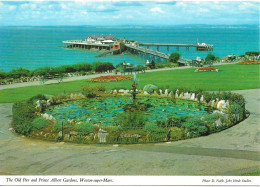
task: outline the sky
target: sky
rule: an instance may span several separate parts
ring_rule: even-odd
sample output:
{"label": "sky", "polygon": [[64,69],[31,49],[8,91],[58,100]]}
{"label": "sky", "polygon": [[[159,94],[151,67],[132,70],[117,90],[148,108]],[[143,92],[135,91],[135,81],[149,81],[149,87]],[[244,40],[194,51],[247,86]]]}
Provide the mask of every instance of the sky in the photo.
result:
{"label": "sky", "polygon": [[59,1],[44,0],[16,1],[10,1],[0,0],[0,26],[59,26],[64,25],[68,26],[83,25],[122,26],[129,25],[148,26],[162,26],[190,24],[226,25],[256,24],[259,25],[259,7],[260,3],[257,1],[187,1],[184,0],[180,1],[161,0],[149,1],[133,1],[111,0],[105,0],[85,1],[81,0]]}

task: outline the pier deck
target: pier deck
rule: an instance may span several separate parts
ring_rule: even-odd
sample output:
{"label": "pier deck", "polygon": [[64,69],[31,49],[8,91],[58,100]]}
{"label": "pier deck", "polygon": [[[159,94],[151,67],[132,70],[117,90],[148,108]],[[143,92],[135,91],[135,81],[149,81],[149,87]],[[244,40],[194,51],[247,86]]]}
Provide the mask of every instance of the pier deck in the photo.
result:
{"label": "pier deck", "polygon": [[158,51],[155,51],[150,49],[142,48],[144,47],[135,46],[127,44],[126,43],[126,47],[131,49],[133,50],[137,50],[135,51],[141,52],[147,54],[148,54],[162,58],[167,60],[169,59],[169,55],[166,54]]}
{"label": "pier deck", "polygon": [[81,45],[94,46],[98,46],[109,47],[110,45],[109,44],[105,44],[93,43],[88,42],[84,40],[68,40],[64,41],[61,41],[65,44],[74,44]]}
{"label": "pier deck", "polygon": [[139,46],[147,46],[148,49],[151,46],[157,46],[157,50],[159,50],[159,47],[162,46],[167,47],[168,52],[169,51],[169,47],[176,47],[178,49],[180,47],[186,47],[186,51],[187,49],[188,51],[189,47],[195,47],[197,51],[198,50],[213,50],[213,45],[203,43],[199,44],[200,43],[194,44],[182,44],[166,43],[139,43]]}

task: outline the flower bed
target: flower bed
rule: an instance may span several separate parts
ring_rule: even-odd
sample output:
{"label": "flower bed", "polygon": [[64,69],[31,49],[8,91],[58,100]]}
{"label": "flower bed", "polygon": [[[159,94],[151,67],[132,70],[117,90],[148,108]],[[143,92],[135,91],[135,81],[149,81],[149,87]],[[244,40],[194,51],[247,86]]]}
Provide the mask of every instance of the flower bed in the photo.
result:
{"label": "flower bed", "polygon": [[132,78],[131,76],[119,75],[109,75],[105,76],[101,76],[94,78],[88,80],[91,82],[105,82],[118,81],[127,80],[131,80]]}
{"label": "flower bed", "polygon": [[214,67],[202,67],[197,69],[196,68],[195,72],[202,71],[218,71],[218,69]]}
{"label": "flower bed", "polygon": [[255,64],[260,64],[260,61],[258,60],[244,60],[246,61],[241,61],[237,63],[240,64],[244,64],[248,65]]}
{"label": "flower bed", "polygon": [[245,101],[242,95],[236,94],[230,92],[214,93],[210,93],[199,90],[190,91],[184,89],[170,90],[167,89],[163,92],[160,88],[158,94],[155,93],[150,95],[140,92],[139,96],[135,102],[128,97],[122,97],[117,94],[111,94],[104,92],[105,95],[98,95],[93,98],[89,98],[87,94],[81,93],[77,94],[77,98],[74,93],[60,98],[53,96],[48,99],[42,95],[36,96],[27,101],[15,103],[13,107],[13,127],[16,132],[31,137],[56,141],[63,141],[79,143],[143,143],[172,141],[202,136],[221,131],[236,124],[246,118]]}

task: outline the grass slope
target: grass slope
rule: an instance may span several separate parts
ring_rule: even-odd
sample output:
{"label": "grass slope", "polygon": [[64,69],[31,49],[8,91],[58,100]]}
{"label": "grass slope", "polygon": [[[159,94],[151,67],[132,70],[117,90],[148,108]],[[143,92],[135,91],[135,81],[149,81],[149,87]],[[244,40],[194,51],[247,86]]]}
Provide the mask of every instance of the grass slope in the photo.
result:
{"label": "grass slope", "polygon": [[[259,88],[260,86],[260,81],[259,77],[260,71],[260,65],[242,65],[234,64],[232,65],[226,65],[218,66],[220,72],[194,72],[195,68],[184,69],[164,71],[138,74],[139,83],[138,88],[142,89],[146,84],[154,84],[160,87],[167,87],[171,88],[182,87],[193,89],[198,88],[205,90],[237,90]],[[78,81],[66,82],[60,84],[44,85],[25,87],[12,89],[0,90],[0,102],[7,103],[24,100],[38,94],[43,94],[58,95],[64,93],[79,92],[81,86],[92,85],[104,85],[108,91],[109,90],[115,88],[121,88],[130,89],[132,81],[125,81],[105,83],[91,83],[86,80],[82,80]]]}

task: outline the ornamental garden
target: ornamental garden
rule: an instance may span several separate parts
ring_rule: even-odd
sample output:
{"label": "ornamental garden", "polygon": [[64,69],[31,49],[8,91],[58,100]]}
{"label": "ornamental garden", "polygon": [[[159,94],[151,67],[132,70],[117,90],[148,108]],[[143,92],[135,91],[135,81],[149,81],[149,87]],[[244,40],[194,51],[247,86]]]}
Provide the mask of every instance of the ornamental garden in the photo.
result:
{"label": "ornamental garden", "polygon": [[174,89],[164,89],[152,84],[148,84],[143,87],[138,89],[136,77],[117,75],[113,76],[103,76],[88,80],[91,82],[125,81],[131,78],[135,81],[125,89],[116,89],[108,90],[102,85],[94,86],[90,84],[86,86],[82,86],[77,93],[64,94],[59,96],[45,95],[37,95],[29,99],[15,103],[13,107],[13,127],[16,132],[30,137],[53,141],[60,141],[90,144],[122,144],[145,143],[174,141],[202,136],[221,131],[234,125],[246,118],[245,101],[242,95],[236,94],[229,92],[206,92],[198,89],[190,90],[181,87]]}
{"label": "ornamental garden", "polygon": [[[13,121],[12,125],[15,132],[29,137],[47,140],[89,144],[123,144],[150,143],[174,141],[208,135],[229,128],[245,119],[250,114],[245,108],[245,100],[242,95],[229,92],[220,92],[220,87],[224,90],[258,88],[259,84],[259,71],[255,70],[259,68],[259,59],[243,59],[236,64],[214,67],[210,66],[178,70],[138,74],[141,80],[140,85],[135,75],[105,75],[82,81],[56,84],[54,89],[52,85],[40,86],[16,89],[14,93],[12,89],[1,92],[7,101],[17,101],[13,106]],[[50,72],[50,68],[40,68],[33,71],[30,75],[39,76],[47,73],[52,74],[59,72],[66,73],[69,77],[71,73],[94,71],[91,73],[111,71],[115,67],[110,63],[95,62],[91,65],[87,63],[58,67]],[[5,76],[17,75],[22,76],[23,68],[18,71],[14,70]],[[206,90],[214,90],[210,92],[197,89],[195,85],[206,86]],[[188,87],[179,87],[180,83]],[[13,93],[17,97],[11,98]],[[27,98],[22,100],[19,96]],[[36,94],[32,97],[31,92]],[[115,68],[120,68],[120,65]]]}

